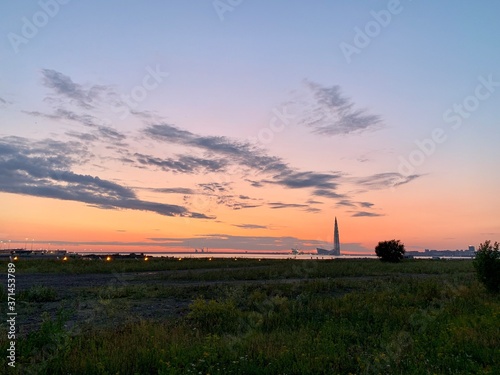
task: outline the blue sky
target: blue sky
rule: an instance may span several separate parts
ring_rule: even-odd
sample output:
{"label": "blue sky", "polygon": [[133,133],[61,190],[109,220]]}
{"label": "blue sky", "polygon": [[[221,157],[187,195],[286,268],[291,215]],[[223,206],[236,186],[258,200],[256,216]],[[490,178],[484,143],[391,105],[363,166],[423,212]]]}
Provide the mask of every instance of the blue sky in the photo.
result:
{"label": "blue sky", "polygon": [[[233,238],[290,238],[309,250],[311,241],[330,242],[333,216],[339,215],[345,248],[367,252],[383,237],[399,237],[412,248],[439,247],[459,248],[500,234],[497,199],[499,148],[500,27],[497,20],[500,4],[494,1],[308,1],[125,1],[45,1],[4,2],[0,7],[0,136],[8,149],[3,155],[3,180],[28,175],[32,179],[0,185],[0,199],[64,211],[77,208],[88,225],[75,219],[66,242],[116,242],[115,232],[130,234],[122,242],[147,243],[148,238],[184,238],[203,241],[218,233]],[[44,221],[34,212],[30,217],[16,216],[17,223],[3,222],[0,237],[10,239],[38,236],[41,242],[56,241],[64,226],[58,221],[41,233],[27,233],[23,226]],[[42,159],[50,162],[49,139],[58,150],[76,150],[67,163],[50,164],[48,178],[37,176],[33,148],[44,147]],[[97,181],[82,178],[86,175],[130,190],[136,201],[113,202]],[[145,202],[176,206],[178,211],[198,214],[202,219],[191,219],[188,230],[180,217],[167,217]],[[72,172],[81,182],[54,180],[52,172]],[[135,209],[147,225],[135,230],[130,222]],[[270,161],[272,157],[281,167],[256,170],[256,164]],[[414,155],[411,172],[402,173],[401,163]],[[456,104],[469,108],[456,125]],[[118,224],[100,231],[98,223],[105,218]],[[66,188],[73,194],[43,193],[48,188]],[[218,193],[207,193],[207,184],[221,183]],[[438,128],[440,142],[426,143]],[[183,194],[154,190],[183,188]],[[21,154],[32,164],[20,168]],[[428,155],[418,148],[418,142],[428,145]],[[227,248],[246,246],[229,240]],[[347,44],[358,52],[346,56]],[[253,205],[241,203],[251,198]]]}

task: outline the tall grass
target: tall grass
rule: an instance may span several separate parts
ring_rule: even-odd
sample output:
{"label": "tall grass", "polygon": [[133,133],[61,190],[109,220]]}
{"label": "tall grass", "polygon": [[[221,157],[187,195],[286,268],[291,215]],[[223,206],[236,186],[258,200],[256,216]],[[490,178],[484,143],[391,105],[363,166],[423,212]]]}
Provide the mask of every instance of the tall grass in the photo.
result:
{"label": "tall grass", "polygon": [[[393,270],[370,263],[345,261],[344,268],[361,267],[361,271],[386,273],[393,276],[340,280],[310,277],[302,282],[219,286],[213,290],[206,288],[193,301],[187,314],[180,318],[159,321],[145,320],[102,329],[95,329],[73,336],[62,328],[61,322],[45,323],[44,334],[19,339],[20,358],[16,372],[21,373],[38,361],[42,374],[326,374],[433,374],[500,374],[500,296],[491,296],[470,272],[471,264],[447,262],[441,263],[439,269],[431,262],[411,262]],[[33,349],[45,346],[51,349],[43,356],[33,357]],[[321,265],[309,275],[321,275]],[[0,336],[0,350],[4,350],[6,343]],[[428,276],[419,278],[415,269]],[[219,271],[222,279],[225,271]]]}

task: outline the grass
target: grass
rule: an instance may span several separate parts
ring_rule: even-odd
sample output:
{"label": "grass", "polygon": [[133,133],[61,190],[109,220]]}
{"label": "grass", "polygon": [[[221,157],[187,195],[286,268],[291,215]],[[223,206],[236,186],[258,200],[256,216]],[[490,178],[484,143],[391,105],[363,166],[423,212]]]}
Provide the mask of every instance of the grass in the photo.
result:
{"label": "grass", "polygon": [[[469,260],[408,260],[400,264],[386,264],[370,259],[303,260],[291,259],[280,260],[276,259],[240,259],[236,261],[231,258],[180,258],[170,258],[151,258],[147,261],[142,260],[116,259],[111,261],[71,258],[67,261],[49,259],[45,260],[22,258],[16,262],[16,273],[94,274],[98,273],[162,271],[171,270],[189,270],[193,271],[202,270],[208,271],[213,270],[216,277],[221,278],[220,268],[224,268],[229,271],[244,272],[255,279],[261,278],[296,277],[359,276],[364,276],[398,273],[428,273],[435,274],[444,273],[471,272],[473,269]],[[5,270],[8,261],[0,261],[0,267]],[[252,267],[261,269],[260,273],[256,273]],[[445,263],[447,264],[446,268],[441,267]],[[192,274],[186,277],[191,279]],[[182,274],[176,277],[182,278]]]}
{"label": "grass", "polygon": [[[141,319],[106,327],[97,327],[76,333],[64,327],[66,311],[54,318],[45,317],[40,329],[18,340],[18,366],[11,373],[28,373],[33,369],[42,374],[290,374],[493,374],[500,373],[500,296],[489,293],[475,278],[471,261],[434,261],[420,260],[406,261],[398,265],[384,264],[375,260],[309,261],[262,261],[214,262],[218,267],[207,267],[207,261],[190,263],[186,261],[181,269],[203,271],[173,273],[172,280],[210,281],[247,280],[244,284],[233,282],[211,285],[196,284],[176,285],[130,285],[111,290],[106,298],[118,301],[138,301],[153,298],[177,298],[191,301],[186,313],[179,317],[156,319]],[[78,291],[91,300],[98,298],[98,287]],[[6,334],[0,333],[0,350],[7,350]],[[161,264],[172,266],[183,262],[170,261]],[[301,280],[286,281],[303,275]],[[261,278],[270,282],[262,283]]]}
{"label": "grass", "polygon": [[34,286],[29,289],[20,293],[19,298],[20,301],[33,302],[50,302],[58,300],[57,292],[52,288],[44,286]]}

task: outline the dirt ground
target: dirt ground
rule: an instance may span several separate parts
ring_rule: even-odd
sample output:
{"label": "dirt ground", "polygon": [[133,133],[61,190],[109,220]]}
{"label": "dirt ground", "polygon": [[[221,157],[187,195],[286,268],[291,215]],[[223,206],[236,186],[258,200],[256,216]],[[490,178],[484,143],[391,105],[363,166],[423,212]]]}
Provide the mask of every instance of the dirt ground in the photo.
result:
{"label": "dirt ground", "polygon": [[[195,276],[199,273],[216,271],[225,272],[225,269],[212,269],[180,270],[172,270],[148,272],[130,272],[90,274],[59,274],[37,273],[16,275],[16,296],[36,286],[44,286],[56,291],[57,300],[48,302],[28,302],[18,299],[17,304],[19,334],[24,335],[39,328],[43,320],[50,316],[53,320],[61,310],[67,313],[65,326],[76,334],[90,327],[103,327],[143,319],[162,319],[182,316],[188,312],[188,306],[196,296],[197,287],[206,291],[211,288],[249,284],[296,283],[305,281],[308,277],[259,280],[246,280],[200,281]],[[116,295],[117,291],[136,286],[159,287],[167,287],[176,288],[177,294],[171,296],[163,294],[159,297],[152,297],[146,292],[141,296],[124,296]],[[377,276],[339,277],[343,280],[372,280]],[[185,273],[191,275],[185,280],[168,280],[171,275],[180,276]],[[421,274],[417,275],[406,274],[405,276],[426,277]]]}
{"label": "dirt ground", "polygon": [[[67,311],[65,327],[78,333],[88,327],[101,327],[142,319],[160,319],[168,317],[179,317],[187,313],[189,305],[196,296],[193,292],[182,297],[177,296],[156,298],[145,296],[138,298],[122,298],[112,295],[117,290],[142,285],[164,287],[184,288],[194,290],[198,287],[208,288],[227,285],[286,283],[302,282],[306,278],[292,279],[203,281],[196,280],[196,273],[219,271],[224,272],[225,269],[212,269],[182,270],[173,270],[149,272],[132,272],[104,274],[52,274],[44,273],[16,274],[16,293],[18,297],[21,293],[37,286],[44,286],[56,291],[57,297],[55,301],[45,302],[28,302],[18,299],[17,303],[19,335],[24,335],[39,328],[43,320],[50,316],[53,320],[61,310]],[[169,280],[168,277],[174,273],[178,276],[185,273],[195,276],[187,280]]]}

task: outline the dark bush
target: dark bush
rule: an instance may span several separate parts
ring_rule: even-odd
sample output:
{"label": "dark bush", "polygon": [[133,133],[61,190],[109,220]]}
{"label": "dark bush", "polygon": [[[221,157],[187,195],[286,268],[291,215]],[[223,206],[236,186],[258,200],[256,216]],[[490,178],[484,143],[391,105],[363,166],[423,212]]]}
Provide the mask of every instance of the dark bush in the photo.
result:
{"label": "dark bush", "polygon": [[499,248],[500,244],[496,241],[493,246],[489,240],[481,244],[480,245],[478,250],[475,255],[474,266],[476,270],[478,278],[486,287],[489,291],[496,292],[500,292],[500,253]]}
{"label": "dark bush", "polygon": [[405,252],[404,244],[401,243],[400,240],[396,240],[392,239],[394,240],[379,242],[375,249],[375,254],[379,257],[381,261],[392,262],[398,262],[402,260]]}

